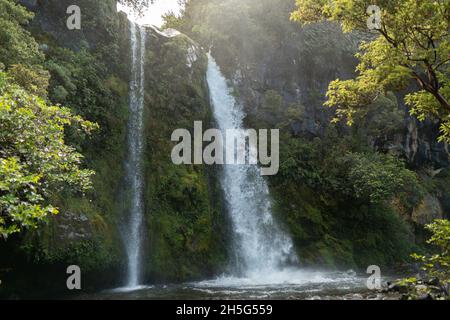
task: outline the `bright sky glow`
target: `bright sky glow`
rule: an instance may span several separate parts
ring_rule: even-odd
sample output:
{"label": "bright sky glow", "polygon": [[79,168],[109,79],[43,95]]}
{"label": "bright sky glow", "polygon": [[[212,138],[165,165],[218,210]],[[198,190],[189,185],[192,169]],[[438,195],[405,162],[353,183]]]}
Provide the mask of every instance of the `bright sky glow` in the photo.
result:
{"label": "bright sky glow", "polygon": [[154,4],[151,5],[145,13],[143,17],[137,17],[131,12],[129,8],[125,7],[122,5],[118,4],[118,10],[123,11],[127,13],[130,19],[140,24],[145,24],[154,25],[160,28],[163,24],[162,15],[168,12],[172,11],[176,14],[178,14],[180,10],[180,5],[178,4],[178,0],[154,0]]}

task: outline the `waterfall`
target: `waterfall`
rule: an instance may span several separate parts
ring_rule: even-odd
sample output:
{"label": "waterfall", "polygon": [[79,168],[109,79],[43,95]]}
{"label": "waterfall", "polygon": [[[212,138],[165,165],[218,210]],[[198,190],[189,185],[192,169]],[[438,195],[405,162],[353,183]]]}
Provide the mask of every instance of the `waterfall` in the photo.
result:
{"label": "waterfall", "polygon": [[[289,261],[296,261],[291,238],[284,232],[273,218],[271,210],[272,205],[267,183],[260,173],[257,165],[225,165],[221,182],[232,223],[234,253],[236,257],[236,272],[248,277],[256,277],[277,272]],[[209,55],[207,76],[214,116],[219,128],[223,133],[228,129],[243,129],[244,112],[231,93],[226,81],[214,59]],[[223,150],[228,153],[234,150]]]}
{"label": "waterfall", "polygon": [[128,260],[128,272],[127,287],[137,287],[140,283],[141,279],[142,249],[143,236],[144,208],[143,194],[144,188],[143,173],[144,129],[143,119],[144,103],[144,84],[145,78],[144,70],[146,37],[145,28],[130,21],[131,49],[132,60],[131,69],[129,107],[130,113],[128,125],[128,155],[126,165],[126,179],[129,197],[129,206],[128,210],[127,221],[124,232],[124,240],[125,248]]}

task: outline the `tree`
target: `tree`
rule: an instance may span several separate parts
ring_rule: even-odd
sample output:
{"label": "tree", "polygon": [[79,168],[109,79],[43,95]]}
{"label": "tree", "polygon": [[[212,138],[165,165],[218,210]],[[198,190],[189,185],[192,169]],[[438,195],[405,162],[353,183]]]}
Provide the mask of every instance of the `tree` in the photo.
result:
{"label": "tree", "polygon": [[[157,0],[118,0],[119,3],[129,7],[133,9],[134,11],[139,13],[142,14],[144,10],[148,8],[149,4],[152,3],[152,5],[155,1],[159,1]],[[162,0],[158,0],[160,1]]]}
{"label": "tree", "polygon": [[411,256],[422,264],[422,268],[430,277],[434,277],[439,279],[443,282],[450,284],[450,221],[441,219],[442,220],[436,220],[431,224],[427,225],[426,228],[432,235],[427,243],[434,246],[439,250],[437,253],[430,256],[426,256],[415,254]]}
{"label": "tree", "polygon": [[349,153],[338,160],[342,169],[339,169],[345,174],[341,185],[350,188],[351,193],[356,199],[360,199],[367,203],[379,203],[383,201],[389,201],[393,197],[406,195],[417,200],[422,198],[422,191],[415,173],[405,168],[404,164],[394,156],[377,153]]}
{"label": "tree", "polygon": [[417,261],[421,265],[421,269],[424,273],[419,277],[415,277],[403,279],[397,282],[397,285],[403,288],[407,293],[406,298],[410,300],[427,299],[439,300],[450,299],[450,294],[448,289],[450,284],[450,220],[439,219],[424,227],[431,232],[431,237],[426,242],[434,247],[433,253],[426,255],[412,254],[411,257]]}
{"label": "tree", "polygon": [[39,51],[39,47],[36,41],[29,32],[24,29],[23,26],[27,25],[34,15],[34,14],[12,0],[0,0],[0,60],[7,69],[13,64],[17,64],[20,63],[28,66],[42,63],[44,59],[44,55]]}
{"label": "tree", "polygon": [[47,88],[48,90],[50,76],[48,71],[44,70],[40,67],[36,66],[32,68],[27,67],[21,64],[15,64],[9,69],[8,74],[14,82],[26,90],[30,93],[38,96],[43,98],[47,98]]}
{"label": "tree", "polygon": [[79,131],[89,134],[97,126],[92,123],[72,114],[69,109],[56,106],[50,106],[42,99],[29,93],[16,85],[10,85],[5,73],[0,72],[0,236],[5,238],[26,228],[32,228],[37,226],[39,222],[49,215],[59,212],[50,202],[52,194],[68,188],[82,192],[88,190],[91,186],[90,178],[94,173],[90,170],[79,169],[83,157],[74,148],[65,144],[65,126],[76,126]]}
{"label": "tree", "polygon": [[374,17],[371,5],[377,5],[380,10],[380,18],[373,31],[376,36],[370,36],[370,40],[361,43],[361,51],[357,56],[360,60],[357,70],[358,74],[356,79],[343,81],[339,79],[332,82],[329,87],[326,105],[330,107],[337,107],[335,122],[345,118],[348,124],[353,124],[353,117],[360,107],[372,104],[384,91],[404,89],[414,80],[418,87],[404,98],[410,109],[411,114],[422,120],[433,118],[441,121],[441,132],[440,141],[450,142],[450,35],[449,31],[450,11],[450,0],[381,0],[377,1],[367,0],[296,0],[297,8],[291,15],[291,19],[305,24],[328,20],[341,23],[344,32],[369,32],[368,24]]}

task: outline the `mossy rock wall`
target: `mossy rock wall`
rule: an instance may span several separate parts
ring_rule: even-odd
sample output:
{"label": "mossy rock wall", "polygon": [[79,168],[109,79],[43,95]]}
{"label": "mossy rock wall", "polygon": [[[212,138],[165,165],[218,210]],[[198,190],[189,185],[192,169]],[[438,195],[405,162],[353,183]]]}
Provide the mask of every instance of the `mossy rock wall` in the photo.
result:
{"label": "mossy rock wall", "polygon": [[[32,288],[44,295],[51,292],[66,292],[66,267],[73,264],[79,265],[83,273],[83,289],[88,290],[124,285],[126,261],[120,230],[128,204],[124,195],[124,163],[126,159],[129,87],[131,56],[129,22],[124,14],[115,12],[116,1],[54,0],[32,2],[30,8],[37,14],[29,28],[46,53],[46,65],[52,76],[49,92],[51,102],[68,106],[85,118],[97,122],[101,128],[92,138],[76,139],[70,132],[67,138],[85,157],[84,165],[96,171],[93,190],[85,196],[73,194],[56,194],[53,200],[59,205],[60,213],[36,230],[11,239],[0,245],[1,263],[2,279],[11,285],[1,293],[10,296],[33,296]],[[212,123],[206,79],[207,57],[196,44],[186,36],[165,37],[148,27],[145,63],[146,82],[145,91],[145,255],[145,280],[149,282],[193,280],[220,272],[227,255],[225,240],[226,221],[223,214],[220,189],[215,168],[203,166],[174,166],[171,160],[171,149],[176,144],[170,141],[173,130],[180,128],[192,129],[195,121],[202,121],[206,130]],[[67,6],[77,4],[82,11],[82,31],[70,31],[65,26]]]}
{"label": "mossy rock wall", "polygon": [[212,119],[207,86],[205,79],[207,63],[207,57],[195,43],[184,35],[168,38],[150,32],[147,42],[146,85],[146,129],[147,145],[145,157],[146,163],[146,195],[147,247],[146,264],[148,277],[152,279],[175,281],[213,276],[226,261],[226,247],[224,243],[226,224],[222,210],[220,188],[215,168],[200,165],[196,166],[174,165],[171,159],[171,150],[176,143],[170,141],[173,131],[180,128],[187,129],[193,134],[194,121],[202,121],[204,131],[212,126]]}

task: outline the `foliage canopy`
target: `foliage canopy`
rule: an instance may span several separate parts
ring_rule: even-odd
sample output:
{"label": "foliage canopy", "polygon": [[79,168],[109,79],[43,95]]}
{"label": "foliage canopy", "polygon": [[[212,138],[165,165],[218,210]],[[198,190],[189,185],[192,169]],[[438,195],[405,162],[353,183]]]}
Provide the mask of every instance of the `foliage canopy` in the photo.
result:
{"label": "foliage canopy", "polygon": [[442,220],[437,220],[433,223],[426,226],[426,229],[431,232],[431,236],[427,243],[432,245],[439,249],[437,253],[427,256],[415,254],[411,256],[422,264],[422,269],[427,272],[428,275],[439,279],[443,282],[450,283],[450,221],[441,219]]}
{"label": "foliage canopy", "polygon": [[[65,127],[71,125],[78,125],[78,130],[89,134],[97,125],[73,115],[69,109],[56,106],[50,106],[42,99],[29,93],[16,85],[9,86],[6,81],[0,91],[0,235],[5,238],[26,228],[35,227],[37,223],[49,214],[54,214],[58,212],[48,201],[52,194],[61,191],[68,185],[77,190],[85,191],[91,187],[90,176],[94,173],[89,170],[80,169],[82,157],[74,148],[65,144]],[[6,79],[5,73],[0,73],[0,78]]]}
{"label": "foliage canopy", "polygon": [[[348,80],[335,80],[329,85],[327,106],[337,107],[335,122],[345,118],[349,124],[353,124],[353,117],[360,107],[372,104],[385,90],[404,89],[414,80],[418,86],[404,99],[411,109],[411,114],[422,120],[428,118],[441,120],[441,141],[450,142],[450,35],[449,31],[450,11],[450,0],[384,0],[380,1],[358,0],[296,0],[297,8],[291,15],[291,19],[305,24],[328,20],[341,23],[344,32],[357,31],[367,33],[370,40],[363,42],[360,47],[361,51],[357,56],[360,62],[357,68],[358,75],[356,79]],[[368,23],[373,17],[368,7],[375,4],[381,9],[380,22],[373,31],[374,35],[369,35]]]}

